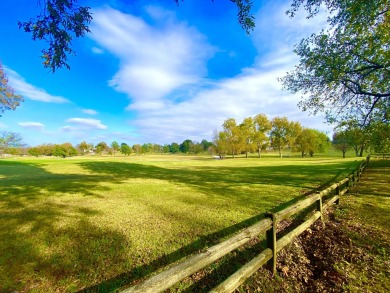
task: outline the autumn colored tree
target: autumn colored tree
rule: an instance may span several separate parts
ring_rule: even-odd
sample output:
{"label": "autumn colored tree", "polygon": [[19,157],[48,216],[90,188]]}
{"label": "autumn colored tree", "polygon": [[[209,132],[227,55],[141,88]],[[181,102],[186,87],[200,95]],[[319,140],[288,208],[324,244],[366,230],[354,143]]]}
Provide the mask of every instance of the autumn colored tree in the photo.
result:
{"label": "autumn colored tree", "polygon": [[214,133],[213,142],[213,146],[214,152],[218,155],[220,159],[224,159],[226,156],[228,152],[229,148],[227,137],[227,133],[223,131],[219,131],[215,130]]}
{"label": "autumn colored tree", "polygon": [[302,157],[306,156],[308,153],[312,158],[315,153],[320,152],[324,152],[328,149],[329,143],[329,139],[325,133],[317,130],[316,129],[304,128],[297,137],[294,145],[293,150],[301,153]]}
{"label": "autumn colored tree", "polygon": [[225,134],[227,145],[229,149],[229,152],[235,159],[235,155],[239,154],[243,148],[244,142],[240,127],[236,124],[236,122],[234,118],[230,118],[226,120],[225,120],[222,126],[223,126],[223,130]]}
{"label": "autumn colored tree", "polygon": [[243,120],[243,122],[239,125],[243,143],[243,149],[246,155],[246,158],[248,158],[248,153],[250,153],[256,150],[257,149],[257,145],[255,139],[255,130],[256,130],[253,118],[252,117],[248,117]]}
{"label": "autumn colored tree", "polygon": [[261,158],[261,151],[267,148],[269,144],[269,139],[268,134],[272,127],[272,125],[265,114],[258,114],[253,118],[255,130],[254,137],[254,141],[257,147],[259,158]]}
{"label": "autumn colored tree", "polygon": [[108,145],[103,141],[101,142],[99,142],[95,147],[95,152],[100,155],[105,151],[109,150],[108,149]]}
{"label": "autumn colored tree", "polygon": [[90,148],[90,146],[87,142],[83,141],[81,143],[76,146],[76,147],[80,152],[83,156]]}
{"label": "autumn colored tree", "polygon": [[279,156],[282,157],[282,151],[287,147],[292,147],[294,144],[296,139],[302,130],[302,128],[299,122],[290,121],[285,117],[276,117],[271,121],[272,127],[270,133],[271,146],[279,152]]}
{"label": "autumn colored tree", "polygon": [[22,96],[16,94],[14,89],[8,84],[9,82],[7,76],[3,67],[1,63],[0,64],[0,117],[1,117],[5,110],[15,110],[24,100]]}

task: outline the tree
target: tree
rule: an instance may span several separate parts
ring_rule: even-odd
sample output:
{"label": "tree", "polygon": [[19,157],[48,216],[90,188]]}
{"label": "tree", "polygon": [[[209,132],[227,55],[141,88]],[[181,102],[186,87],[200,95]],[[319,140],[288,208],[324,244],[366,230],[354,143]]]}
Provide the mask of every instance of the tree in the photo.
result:
{"label": "tree", "polygon": [[247,159],[248,157],[248,153],[250,153],[256,150],[257,146],[255,140],[255,125],[252,117],[249,117],[244,119],[242,123],[240,125],[240,130],[243,142],[243,148],[245,152],[246,156]]}
{"label": "tree", "polygon": [[109,150],[108,149],[108,147],[106,143],[104,142],[99,142],[95,147],[95,152],[100,155],[105,151]]}
{"label": "tree", "polygon": [[120,150],[122,154],[126,155],[130,155],[131,153],[131,147],[125,143],[121,143],[121,145]]}
{"label": "tree", "polygon": [[5,151],[9,148],[14,147],[20,147],[23,145],[22,140],[22,139],[19,133],[3,131],[1,132],[0,133],[0,155],[3,155]]}
{"label": "tree", "polygon": [[208,141],[204,139],[203,139],[200,144],[202,145],[203,151],[207,151],[209,148],[210,147],[214,144],[213,143]]}
{"label": "tree", "polygon": [[139,144],[134,144],[132,147],[132,149],[137,155],[141,153],[142,149],[141,145]]}
{"label": "tree", "polygon": [[20,95],[15,94],[15,90],[10,86],[9,86],[7,77],[4,69],[1,63],[0,64],[0,117],[2,116],[1,114],[6,110],[15,110],[20,104],[20,103],[24,101],[23,97]]}
{"label": "tree", "polygon": [[272,125],[265,114],[259,114],[254,117],[254,124],[255,130],[254,137],[254,141],[256,144],[259,157],[260,159],[261,157],[261,151],[265,149],[266,149],[269,144],[269,139],[268,134],[272,127]]}
{"label": "tree", "polygon": [[348,144],[348,140],[345,131],[338,131],[340,132],[335,132],[333,135],[333,140],[332,142],[335,149],[341,151],[343,155],[343,158],[345,158],[346,152],[350,149],[350,145]]}
{"label": "tree", "polygon": [[141,147],[141,153],[145,154],[146,153],[150,153],[153,149],[153,145],[150,143],[144,143]]}
{"label": "tree", "polygon": [[235,159],[235,155],[240,153],[242,148],[243,148],[243,137],[241,134],[240,128],[236,123],[236,122],[234,118],[230,118],[226,120],[225,120],[223,124],[223,128],[226,135],[225,137],[229,151],[232,155]]}
{"label": "tree", "polygon": [[70,67],[67,62],[67,56],[76,53],[71,47],[72,39],[81,37],[90,32],[88,25],[92,19],[92,15],[90,11],[90,7],[78,5],[77,0],[43,0],[41,13],[34,18],[24,22],[18,22],[19,28],[23,28],[25,32],[32,33],[32,40],[45,40],[49,47],[42,49],[42,57],[44,60],[43,64],[45,68],[49,68],[54,73],[56,69],[60,68],[64,66],[69,69]]}
{"label": "tree", "polygon": [[163,153],[167,153],[166,154],[170,152],[170,146],[167,144],[166,143],[163,147]]}
{"label": "tree", "polygon": [[271,121],[272,127],[270,133],[271,146],[279,151],[279,156],[282,157],[282,150],[289,146],[292,147],[294,144],[296,139],[300,133],[302,128],[299,122],[291,122],[285,117],[276,117]]}
{"label": "tree", "polygon": [[381,122],[371,126],[371,131],[372,131],[370,143],[371,149],[376,153],[382,154],[389,153],[390,153],[390,124]]}
{"label": "tree", "polygon": [[178,144],[174,142],[171,144],[170,144],[169,148],[169,152],[172,153],[176,153],[180,152],[180,148],[179,144]]}
{"label": "tree", "polygon": [[215,153],[221,158],[219,159],[224,159],[228,152],[229,147],[228,144],[227,137],[227,133],[223,131],[219,131],[219,133],[216,129],[214,132],[214,136],[213,140],[214,148],[213,146]]}
{"label": "tree", "polygon": [[294,93],[299,91],[304,94],[299,105],[304,111],[308,110],[313,113],[325,112],[328,122],[338,123],[352,119],[358,120],[360,127],[368,124],[373,117],[383,117],[389,106],[390,92],[390,66],[389,49],[390,37],[389,0],[381,0],[360,1],[352,0],[320,0],[316,1],[308,0],[294,0],[289,15],[293,17],[301,5],[308,11],[310,18],[317,14],[321,5],[325,5],[327,9],[334,13],[328,19],[330,29],[302,40],[296,47],[294,51],[300,58],[299,64],[281,80],[285,88]]}
{"label": "tree", "polygon": [[187,139],[183,141],[181,145],[180,143],[180,151],[183,153],[189,153],[193,144],[192,140],[188,139]]}
{"label": "tree", "polygon": [[32,156],[38,157],[38,156],[42,155],[39,147],[33,147],[28,149],[28,154]]}
{"label": "tree", "polygon": [[370,133],[369,128],[371,127],[366,126],[360,127],[356,123],[355,125],[351,124],[345,131],[346,138],[347,140],[349,145],[354,149],[356,156],[362,157],[363,155],[364,149],[368,146],[370,139]]}
{"label": "tree", "polygon": [[72,156],[76,156],[78,153],[76,149],[69,143],[65,143],[60,145],[58,144],[54,145],[53,152],[53,156],[56,156],[64,158],[67,157]]}
{"label": "tree", "polygon": [[111,147],[114,155],[115,157],[115,153],[120,149],[120,147],[117,141],[113,141],[111,144]]}
{"label": "tree", "polygon": [[315,129],[304,128],[298,136],[295,142],[293,149],[301,153],[302,157],[306,156],[308,153],[312,158],[315,152],[325,152],[328,148],[329,143],[329,139],[326,134],[322,132]]}
{"label": "tree", "polygon": [[90,149],[90,145],[86,142],[85,141],[81,142],[78,146],[77,144],[77,149],[79,149],[81,154],[83,155]]}
{"label": "tree", "polygon": [[[77,0],[43,0],[40,13],[36,17],[24,22],[18,21],[19,28],[23,28],[25,32],[32,33],[32,40],[42,40],[46,41],[48,47],[43,49],[41,58],[45,59],[43,63],[45,68],[49,68],[53,73],[59,68],[63,67],[70,68],[67,60],[69,55],[76,54],[71,45],[73,38],[83,37],[90,32],[89,27],[92,17],[91,8],[87,6],[79,6]],[[229,1],[235,3],[238,9],[238,21],[242,27],[248,34],[255,27],[254,17],[251,13],[252,4],[252,0],[231,0]],[[180,0],[173,0],[179,5]]]}

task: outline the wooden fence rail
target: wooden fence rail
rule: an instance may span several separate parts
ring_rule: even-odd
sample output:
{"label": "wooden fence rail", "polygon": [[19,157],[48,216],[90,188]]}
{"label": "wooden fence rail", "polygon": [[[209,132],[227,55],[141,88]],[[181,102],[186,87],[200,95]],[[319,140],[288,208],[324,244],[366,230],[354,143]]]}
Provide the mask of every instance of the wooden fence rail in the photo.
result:
{"label": "wooden fence rail", "polygon": [[[193,274],[234,250],[240,247],[254,238],[261,234],[266,233],[267,243],[267,248],[256,257],[242,267],[222,283],[210,292],[231,292],[238,287],[262,266],[267,263],[274,274],[276,273],[276,267],[277,253],[287,245],[291,243],[293,239],[310,227],[317,220],[323,217],[323,212],[335,203],[339,203],[340,196],[344,195],[360,178],[363,171],[369,161],[368,156],[355,170],[344,179],[319,192],[310,195],[306,198],[282,210],[275,213],[266,213],[266,218],[247,228],[226,240],[186,259],[178,263],[147,279],[141,283],[121,291],[123,293],[134,293],[161,292],[171,287],[176,283]],[[316,203],[316,211],[304,222],[281,238],[277,239],[276,231],[278,222],[289,218]],[[335,194],[324,202],[324,198],[332,193]]]}

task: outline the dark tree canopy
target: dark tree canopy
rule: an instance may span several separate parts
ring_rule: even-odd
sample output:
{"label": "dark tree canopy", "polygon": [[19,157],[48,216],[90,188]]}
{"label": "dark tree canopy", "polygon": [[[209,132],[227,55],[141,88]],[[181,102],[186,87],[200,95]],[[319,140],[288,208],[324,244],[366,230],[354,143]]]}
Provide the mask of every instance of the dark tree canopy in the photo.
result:
{"label": "dark tree canopy", "polygon": [[389,50],[390,38],[389,0],[294,0],[291,11],[286,12],[293,17],[300,6],[304,6],[310,19],[320,11],[320,5],[324,5],[331,13],[328,19],[330,29],[302,40],[296,47],[294,51],[300,58],[299,64],[281,80],[285,88],[293,93],[300,92],[304,94],[299,105],[304,111],[308,110],[313,113],[325,112],[328,122],[335,123],[347,120],[356,119],[361,125],[368,124],[373,119],[383,119],[387,112],[390,96],[390,54]]}
{"label": "dark tree canopy", "polygon": [[[85,6],[78,5],[78,0],[38,0],[41,10],[37,16],[27,21],[18,21],[19,28],[23,28],[24,31],[32,34],[32,40],[43,40],[47,42],[47,48],[42,49],[43,64],[45,68],[49,68],[53,73],[58,69],[63,67],[70,69],[67,59],[69,55],[75,55],[75,51],[71,48],[73,38],[83,37],[90,32],[89,25],[92,19],[91,7]],[[238,11],[238,21],[242,27],[248,34],[255,27],[254,17],[251,13],[252,4],[252,0],[228,0],[236,4]],[[185,0],[172,0],[178,4]]]}
{"label": "dark tree canopy", "polygon": [[41,7],[41,12],[36,17],[24,22],[18,21],[19,28],[23,28],[25,32],[32,33],[32,40],[45,40],[49,44],[47,48],[42,49],[42,57],[44,60],[43,64],[45,68],[49,68],[53,72],[57,69],[63,67],[70,68],[67,62],[67,58],[68,54],[76,54],[71,47],[72,39],[81,37],[90,32],[88,26],[92,18],[90,7],[78,5],[77,0],[44,0],[42,4],[39,0]]}

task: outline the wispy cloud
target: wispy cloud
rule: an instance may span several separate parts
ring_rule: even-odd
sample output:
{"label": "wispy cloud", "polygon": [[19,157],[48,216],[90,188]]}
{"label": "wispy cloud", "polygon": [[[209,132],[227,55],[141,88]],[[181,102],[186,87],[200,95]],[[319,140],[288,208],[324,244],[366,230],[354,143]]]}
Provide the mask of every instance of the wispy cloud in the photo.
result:
{"label": "wispy cloud", "polygon": [[250,37],[258,53],[257,57],[251,67],[242,69],[241,73],[233,77],[213,80],[207,78],[206,61],[212,57],[215,49],[197,30],[175,20],[174,14],[154,7],[148,7],[149,16],[157,22],[162,21],[163,25],[152,27],[143,19],[108,8],[96,10],[93,27],[93,37],[100,45],[120,59],[121,67],[109,83],[117,90],[126,93],[132,101],[128,109],[137,111],[137,119],[129,121],[130,126],[136,128],[141,141],[165,143],[174,141],[180,142],[188,138],[199,140],[212,137],[213,129],[220,129],[224,120],[231,117],[241,122],[243,118],[261,113],[267,114],[270,119],[276,116],[287,116],[289,119],[302,122],[304,126],[322,129],[329,129],[323,123],[323,117],[310,117],[296,107],[300,97],[283,91],[277,78],[284,76],[286,72],[292,69],[297,60],[292,47],[301,39],[325,26],[325,19],[321,17],[307,20],[304,14],[298,14],[293,20],[284,14],[288,7],[282,0],[265,5],[257,16],[257,28]]}
{"label": "wispy cloud", "polygon": [[103,54],[104,52],[101,48],[93,47],[92,48],[92,52],[96,54]]}
{"label": "wispy cloud", "polygon": [[[209,80],[207,89],[196,88],[192,91],[188,90],[180,102],[165,102],[164,107],[156,109],[151,108],[146,111],[139,111],[138,119],[130,123],[137,127],[144,141],[154,141],[156,137],[161,137],[161,142],[175,141],[179,142],[188,138],[200,140],[206,137],[211,138],[213,129],[220,129],[224,120],[231,117],[236,119],[238,123],[245,117],[253,116],[259,113],[264,113],[271,119],[277,116],[287,116],[290,120],[299,121],[305,126],[319,129],[330,130],[329,126],[325,125],[323,117],[308,117],[307,113],[302,112],[297,106],[301,96],[283,91],[280,83],[276,78],[284,76],[286,72],[292,69],[297,60],[296,56],[292,51],[293,45],[303,37],[310,35],[315,30],[319,30],[325,23],[323,18],[308,21],[303,15],[298,15],[295,22],[284,15],[289,6],[280,6],[274,5],[267,5],[257,17],[261,21],[257,26],[263,27],[254,32],[252,38],[254,46],[258,48],[259,52],[258,57],[251,68],[243,68],[241,74],[233,77],[213,81]],[[261,43],[266,42],[269,36],[267,48],[262,47]],[[267,23],[262,24],[264,18],[268,19]],[[272,31],[273,37],[267,30]]]}
{"label": "wispy cloud", "polygon": [[149,16],[159,25],[151,26],[144,19],[109,8],[94,10],[94,20],[91,26],[92,36],[99,45],[119,58],[121,62],[120,69],[111,80],[109,84],[118,91],[126,93],[132,100],[130,108],[139,110],[148,109],[164,109],[166,96],[183,86],[197,83],[206,73],[206,61],[213,55],[215,48],[208,44],[205,37],[194,28],[175,20],[173,14],[156,7],[148,7]]}
{"label": "wispy cloud", "polygon": [[6,72],[9,80],[9,84],[15,89],[17,93],[21,94],[24,97],[32,100],[49,103],[66,103],[70,101],[60,96],[55,96],[48,93],[43,89],[37,87],[25,81],[26,80],[15,71],[7,67],[5,67]]}
{"label": "wispy cloud", "polygon": [[19,122],[18,125],[22,127],[27,129],[31,129],[41,131],[45,126],[45,125],[39,122]]}
{"label": "wispy cloud", "polygon": [[98,112],[92,109],[82,109],[82,112],[86,114],[92,115],[96,115]]}
{"label": "wispy cloud", "polygon": [[[100,120],[95,119],[83,118],[71,118],[66,121],[66,122],[71,124],[78,128],[79,129],[93,129],[104,130],[108,128],[106,125],[102,124]],[[64,127],[67,129],[70,129],[69,126]]]}

